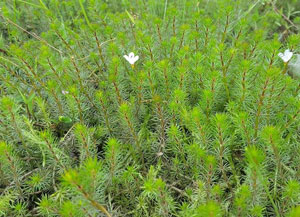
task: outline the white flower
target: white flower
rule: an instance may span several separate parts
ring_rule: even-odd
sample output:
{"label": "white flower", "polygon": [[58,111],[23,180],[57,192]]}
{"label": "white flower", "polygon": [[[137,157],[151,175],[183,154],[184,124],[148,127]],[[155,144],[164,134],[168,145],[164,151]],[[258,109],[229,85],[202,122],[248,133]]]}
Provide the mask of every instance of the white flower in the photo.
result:
{"label": "white flower", "polygon": [[283,53],[279,53],[278,55],[285,63],[289,61],[292,57],[293,56],[293,52],[289,52],[291,51],[288,49]]}
{"label": "white flower", "polygon": [[64,90],[62,90],[62,94],[64,95],[69,94],[69,92]]}
{"label": "white flower", "polygon": [[122,56],[132,65],[134,65],[134,64],[139,58],[139,56],[134,56],[134,54],[133,52],[129,53],[128,57],[127,55]]}

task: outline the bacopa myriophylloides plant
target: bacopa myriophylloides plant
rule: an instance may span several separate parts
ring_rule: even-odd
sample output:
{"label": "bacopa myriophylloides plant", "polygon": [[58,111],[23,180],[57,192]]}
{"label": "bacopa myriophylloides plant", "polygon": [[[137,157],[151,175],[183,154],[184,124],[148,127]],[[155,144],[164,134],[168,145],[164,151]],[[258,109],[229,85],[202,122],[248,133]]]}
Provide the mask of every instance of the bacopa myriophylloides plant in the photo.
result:
{"label": "bacopa myriophylloides plant", "polygon": [[[257,2],[238,0],[108,1],[44,1],[21,1],[0,3],[0,197],[0,216],[184,216],[188,217],[227,216],[299,216],[300,184],[299,126],[300,120],[299,84],[300,70],[299,50],[300,38],[294,23],[298,21],[293,15],[286,17],[280,1]],[[277,30],[275,23],[282,25]]]}

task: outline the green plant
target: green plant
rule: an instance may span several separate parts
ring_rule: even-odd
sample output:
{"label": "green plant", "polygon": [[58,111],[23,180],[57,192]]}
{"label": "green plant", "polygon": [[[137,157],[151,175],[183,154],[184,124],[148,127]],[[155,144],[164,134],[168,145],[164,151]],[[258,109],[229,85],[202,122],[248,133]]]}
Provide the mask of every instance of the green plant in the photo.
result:
{"label": "green plant", "polygon": [[[13,0],[0,3],[0,211],[1,216],[232,216],[298,216],[300,196],[299,116],[300,112],[299,90],[300,86],[297,73],[300,38],[298,31],[297,5],[291,0],[284,4],[279,1],[211,0],[168,0],[162,1],[114,0],[108,1],[86,0],[73,1],[57,0]],[[286,16],[286,10],[292,6],[293,13]],[[284,51],[289,48],[293,54]]]}

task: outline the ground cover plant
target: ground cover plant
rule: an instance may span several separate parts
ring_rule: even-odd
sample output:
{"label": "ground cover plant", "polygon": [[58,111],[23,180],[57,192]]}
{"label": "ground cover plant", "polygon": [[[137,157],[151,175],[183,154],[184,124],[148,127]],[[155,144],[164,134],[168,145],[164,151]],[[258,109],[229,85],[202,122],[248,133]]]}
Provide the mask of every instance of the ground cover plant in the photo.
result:
{"label": "ground cover plant", "polygon": [[74,0],[12,0],[0,2],[0,216],[179,216],[186,217],[229,216],[300,216],[300,136],[299,132],[300,114],[300,55],[299,14],[300,6],[298,0],[284,1],[260,0],[256,1],[238,0]]}

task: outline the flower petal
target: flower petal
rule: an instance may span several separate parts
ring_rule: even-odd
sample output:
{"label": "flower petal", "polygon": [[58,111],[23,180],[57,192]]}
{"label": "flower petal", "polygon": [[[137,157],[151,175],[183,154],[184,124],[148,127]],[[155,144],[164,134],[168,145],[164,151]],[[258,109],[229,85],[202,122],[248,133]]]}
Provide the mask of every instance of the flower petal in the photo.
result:
{"label": "flower petal", "polygon": [[122,56],[129,62],[130,62],[130,58],[126,55]]}
{"label": "flower petal", "polygon": [[136,56],[133,58],[134,62],[136,62],[139,58],[139,56]]}
{"label": "flower petal", "polygon": [[289,48],[288,50],[287,48],[284,52],[284,54],[285,56],[289,54],[290,52]]}
{"label": "flower petal", "polygon": [[132,52],[130,53],[129,54],[129,58],[134,58],[134,53]]}
{"label": "flower petal", "polygon": [[288,61],[292,58],[293,54],[294,53],[290,52],[286,55],[287,61]]}
{"label": "flower petal", "polygon": [[284,53],[285,59],[286,61],[284,62],[286,62],[290,60],[292,58],[293,54],[294,53],[289,51],[291,50],[288,49],[287,50],[286,49]]}

